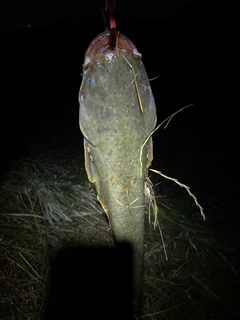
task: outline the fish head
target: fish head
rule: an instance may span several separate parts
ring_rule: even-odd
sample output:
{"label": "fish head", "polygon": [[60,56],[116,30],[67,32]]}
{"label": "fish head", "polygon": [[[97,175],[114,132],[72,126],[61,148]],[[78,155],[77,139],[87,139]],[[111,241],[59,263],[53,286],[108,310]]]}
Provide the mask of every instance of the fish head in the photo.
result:
{"label": "fish head", "polygon": [[84,62],[83,66],[86,71],[87,69],[89,64],[93,59],[99,55],[104,54],[118,50],[125,52],[128,51],[133,53],[137,58],[141,60],[142,56],[138,51],[136,47],[132,41],[121,33],[117,31],[116,40],[116,45],[113,51],[111,44],[111,36],[110,32],[107,30],[101,33],[92,40],[86,51],[85,56]]}

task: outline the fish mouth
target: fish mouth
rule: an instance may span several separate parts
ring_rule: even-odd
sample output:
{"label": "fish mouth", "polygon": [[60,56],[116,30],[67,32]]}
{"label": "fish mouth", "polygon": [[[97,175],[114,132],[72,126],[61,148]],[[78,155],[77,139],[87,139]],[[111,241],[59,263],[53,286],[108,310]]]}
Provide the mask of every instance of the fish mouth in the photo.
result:
{"label": "fish mouth", "polygon": [[116,38],[116,45],[113,50],[112,48],[110,34],[111,33],[107,30],[106,30],[93,39],[86,51],[85,56],[83,67],[86,67],[97,55],[105,53],[112,52],[118,50],[120,50],[124,52],[128,51],[132,52],[135,56],[141,59],[141,55],[138,51],[136,47],[131,40],[126,37],[122,33],[118,32]]}

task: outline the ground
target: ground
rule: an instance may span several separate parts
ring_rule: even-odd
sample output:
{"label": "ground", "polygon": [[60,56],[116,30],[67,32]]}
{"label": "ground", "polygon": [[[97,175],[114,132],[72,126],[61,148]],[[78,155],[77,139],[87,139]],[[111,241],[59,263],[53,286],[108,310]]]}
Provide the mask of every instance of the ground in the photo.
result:
{"label": "ground", "polygon": [[[11,40],[3,46],[5,50],[4,79],[1,112],[1,167],[0,171],[1,265],[0,319],[45,319],[57,314],[79,316],[85,312],[103,314],[111,319],[115,304],[113,292],[119,282],[114,271],[114,244],[107,220],[98,203],[92,185],[87,181],[83,158],[83,138],[78,127],[78,96],[84,51],[90,41],[96,34],[96,29],[80,34],[79,30],[70,33],[64,26],[59,33],[54,29],[37,30],[31,33],[5,33],[3,39]],[[239,241],[237,221],[237,175],[238,163],[236,154],[237,136],[234,130],[234,118],[225,122],[225,117],[230,116],[220,108],[222,95],[217,104],[213,95],[208,99],[207,93],[211,91],[211,77],[214,69],[207,64],[204,47],[207,34],[198,29],[192,44],[188,21],[175,20],[176,24],[156,21],[149,26],[155,30],[167,30],[161,39],[162,51],[151,50],[154,38],[151,32],[145,41],[141,35],[147,27],[145,22],[122,21],[127,36],[137,44],[150,78],[161,76],[151,83],[158,110],[158,123],[185,105],[194,105],[174,117],[165,129],[161,127],[153,136],[154,148],[153,168],[189,186],[203,208],[207,218],[204,222],[193,200],[183,188],[159,175],[149,172],[159,209],[158,216],[159,226],[155,231],[146,211],[143,305],[143,319],[239,319]],[[131,25],[138,26],[136,34]],[[106,295],[111,302],[106,306]]]}

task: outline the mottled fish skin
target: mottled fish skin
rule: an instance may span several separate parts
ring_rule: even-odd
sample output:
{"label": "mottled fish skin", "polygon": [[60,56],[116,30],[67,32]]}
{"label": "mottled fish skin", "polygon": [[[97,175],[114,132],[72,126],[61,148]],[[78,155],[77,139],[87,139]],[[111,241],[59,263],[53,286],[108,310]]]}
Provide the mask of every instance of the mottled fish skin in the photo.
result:
{"label": "mottled fish skin", "polygon": [[[121,34],[117,34],[116,43],[114,50],[107,30],[94,39],[86,51],[84,65],[82,82],[79,94],[80,110],[80,127],[84,137],[85,165],[89,180],[95,184],[98,199],[107,215],[114,238],[115,244],[128,244],[131,249],[132,263],[131,267],[132,289],[132,299],[134,320],[140,311],[142,291],[144,244],[145,196],[144,192],[148,169],[153,157],[152,150],[152,140],[150,136],[156,124],[156,109],[154,99],[145,69],[141,61],[141,56],[132,42]],[[124,261],[125,252],[121,245],[117,249],[120,264]]]}
{"label": "mottled fish skin", "polygon": [[[108,45],[109,39],[109,32],[105,31],[96,37],[91,43],[86,51],[84,65],[82,82],[79,94],[80,112],[80,127],[85,139],[85,161],[88,177],[91,182],[95,182],[94,171],[94,165],[91,156],[91,147],[97,148],[103,141],[115,139],[116,143],[121,150],[121,154],[129,153],[129,150],[140,148],[155,126],[157,121],[155,103],[147,74],[136,47],[128,38],[121,34],[118,35],[117,44],[115,50],[110,50]],[[148,147],[149,151],[148,158],[149,160],[148,167],[152,159],[152,142],[150,138]],[[138,132],[137,136],[132,139],[131,132]]]}

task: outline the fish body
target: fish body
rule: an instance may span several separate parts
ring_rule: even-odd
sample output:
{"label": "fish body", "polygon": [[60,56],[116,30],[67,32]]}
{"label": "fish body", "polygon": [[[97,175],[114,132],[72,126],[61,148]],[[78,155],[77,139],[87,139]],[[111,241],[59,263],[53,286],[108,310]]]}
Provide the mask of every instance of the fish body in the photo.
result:
{"label": "fish body", "polygon": [[[114,238],[118,257],[119,273],[126,268],[121,265],[128,261],[132,264],[126,270],[132,270],[132,312],[135,320],[140,311],[142,291],[143,270],[145,202],[145,184],[149,167],[153,158],[153,151],[151,134],[156,124],[156,107],[146,71],[141,60],[141,55],[133,43],[121,33],[117,33],[115,38],[114,32],[105,31],[96,37],[87,48],[83,68],[83,76],[79,94],[80,112],[80,128],[84,137],[85,166],[89,180],[95,184],[98,199],[107,215]],[[125,244],[131,251],[131,262],[126,256]]]}
{"label": "fish body", "polygon": [[[125,36],[119,33],[116,40],[116,46],[113,51],[109,43],[110,34],[108,30],[99,35],[94,39],[86,50],[83,68],[83,78],[79,94],[80,112],[80,127],[85,139],[85,156],[86,170],[90,181],[95,183],[94,172],[94,165],[89,150],[89,146],[95,148],[105,143],[110,145],[113,140],[118,147],[122,155],[132,152],[134,148],[139,149],[156,125],[156,110],[155,103],[147,74],[141,59],[141,55],[134,44]],[[149,154],[148,158],[151,162],[153,156]],[[124,158],[121,165],[124,166]],[[122,156],[120,156],[119,161],[121,160]]]}

